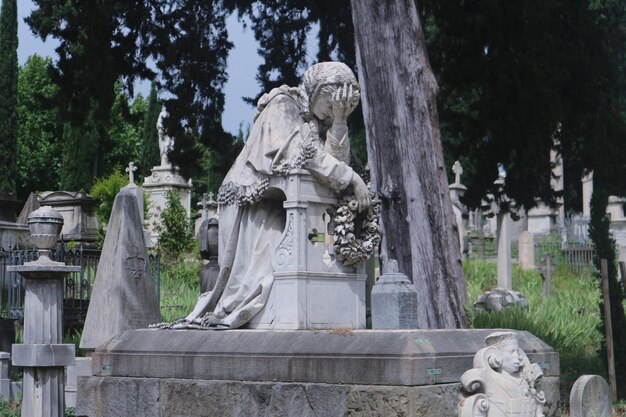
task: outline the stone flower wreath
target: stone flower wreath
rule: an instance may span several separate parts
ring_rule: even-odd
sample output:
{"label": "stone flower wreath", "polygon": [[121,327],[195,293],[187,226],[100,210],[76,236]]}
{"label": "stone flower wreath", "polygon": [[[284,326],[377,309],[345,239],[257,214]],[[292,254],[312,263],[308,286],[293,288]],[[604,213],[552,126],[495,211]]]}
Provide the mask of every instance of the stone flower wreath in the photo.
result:
{"label": "stone flower wreath", "polygon": [[368,259],[376,249],[381,239],[380,214],[380,200],[376,198],[375,194],[370,192],[371,204],[367,211],[360,213],[358,211],[358,204],[353,196],[346,197],[337,204],[337,213],[334,219],[335,224],[334,233],[334,252],[337,260],[345,265],[356,267],[359,263]]}

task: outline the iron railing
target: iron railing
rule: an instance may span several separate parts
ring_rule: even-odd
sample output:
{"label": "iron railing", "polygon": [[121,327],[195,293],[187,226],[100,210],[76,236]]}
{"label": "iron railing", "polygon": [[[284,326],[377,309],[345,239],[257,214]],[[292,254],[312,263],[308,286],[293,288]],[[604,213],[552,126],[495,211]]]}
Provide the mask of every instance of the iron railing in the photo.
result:
{"label": "iron railing", "polygon": [[[64,293],[64,323],[69,328],[79,326],[84,322],[101,254],[100,250],[85,248],[81,245],[71,249],[60,245],[58,249],[51,252],[51,259],[70,265],[82,266],[80,272],[71,273],[65,280]],[[14,265],[20,265],[38,259],[38,250],[13,250],[7,251],[0,249],[0,317],[20,320],[23,316],[24,294],[24,285],[23,278],[17,273],[7,271],[7,266]],[[149,265],[158,298],[160,303],[160,254],[149,254]]]}

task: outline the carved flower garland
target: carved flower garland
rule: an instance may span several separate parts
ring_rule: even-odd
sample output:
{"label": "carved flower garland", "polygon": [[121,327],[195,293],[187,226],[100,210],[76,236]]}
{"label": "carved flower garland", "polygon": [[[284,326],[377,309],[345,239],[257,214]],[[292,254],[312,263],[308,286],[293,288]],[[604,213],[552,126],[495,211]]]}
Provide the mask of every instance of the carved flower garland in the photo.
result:
{"label": "carved flower garland", "polygon": [[378,246],[381,239],[380,214],[380,200],[376,198],[375,193],[370,193],[371,200],[371,204],[368,210],[361,213],[358,212],[358,204],[353,196],[347,197],[338,203],[337,214],[334,219],[335,224],[334,245],[334,251],[337,260],[347,266],[356,266],[361,262],[367,260]]}

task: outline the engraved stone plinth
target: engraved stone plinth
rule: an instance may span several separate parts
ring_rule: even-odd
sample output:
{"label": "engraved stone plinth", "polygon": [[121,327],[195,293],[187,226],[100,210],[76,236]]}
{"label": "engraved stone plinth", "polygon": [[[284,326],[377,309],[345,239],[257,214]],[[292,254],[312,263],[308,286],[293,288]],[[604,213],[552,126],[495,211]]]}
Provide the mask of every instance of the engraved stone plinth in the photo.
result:
{"label": "engraved stone plinth", "polygon": [[396,261],[391,262],[396,266],[383,274],[376,283],[373,288],[371,297],[372,303],[371,309],[372,315],[372,329],[406,329],[417,328],[417,291],[406,275],[398,272]]}
{"label": "engraved stone plinth", "polygon": [[570,417],[610,417],[613,415],[610,389],[608,384],[605,379],[597,375],[585,375],[578,378],[574,384],[570,396]]}

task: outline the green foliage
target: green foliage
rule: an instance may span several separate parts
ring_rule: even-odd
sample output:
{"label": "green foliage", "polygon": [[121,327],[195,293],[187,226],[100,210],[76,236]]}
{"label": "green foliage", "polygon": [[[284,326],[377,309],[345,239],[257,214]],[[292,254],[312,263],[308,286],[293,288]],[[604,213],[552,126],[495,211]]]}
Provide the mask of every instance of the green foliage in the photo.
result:
{"label": "green foliage", "polygon": [[[596,279],[592,275],[578,276],[569,271],[565,266],[558,267],[552,280],[552,296],[546,300],[542,295],[543,282],[540,275],[534,271],[523,271],[517,268],[513,269],[513,288],[525,295],[529,302],[529,309],[525,310],[515,307],[498,312],[476,313],[468,306],[468,315],[473,328],[505,328],[528,331],[541,339],[558,351],[561,358],[561,370],[563,378],[571,385],[578,376],[588,373],[604,374],[601,356],[596,353],[602,342],[602,335],[598,328],[601,322],[598,306],[600,295]],[[496,287],[496,265],[485,261],[475,260],[466,260],[464,264],[465,275],[467,280],[469,300],[475,301],[483,291]]]}
{"label": "green foliage", "polygon": [[58,112],[54,105],[54,100],[59,88],[54,84],[48,73],[52,64],[52,59],[34,55],[29,57],[24,65],[20,68],[18,84],[18,107],[19,125],[17,147],[17,195],[19,199],[26,199],[30,192],[52,190],[59,189],[62,146],[60,140],[62,133],[62,125],[59,120]]}
{"label": "green foliage", "polygon": [[0,401],[0,417],[21,417],[21,399],[16,401]]}
{"label": "green foliage", "polygon": [[105,178],[98,179],[91,189],[90,194],[101,202],[96,213],[101,226],[105,226],[109,221],[115,198],[115,197],[123,187],[127,185],[129,181],[128,176],[121,173],[121,169],[117,168],[112,174]]}
{"label": "green foliage", "polygon": [[87,114],[85,118],[80,125],[75,125],[66,121],[63,128],[63,155],[61,169],[61,188],[65,190],[76,191],[83,191],[90,188],[94,179],[97,174],[97,166],[99,155],[98,149],[99,149],[103,130],[102,123],[98,123],[95,118],[95,104],[91,102],[87,105],[92,109]]}
{"label": "green foliage", "polygon": [[148,100],[147,110],[144,115],[140,154],[138,165],[138,172],[144,176],[148,176],[152,167],[160,164],[160,153],[159,148],[157,122],[162,106],[161,102],[158,98],[157,89],[155,82],[153,82]]}
{"label": "green foliage", "polygon": [[463,200],[473,207],[478,207],[482,198],[489,192],[498,193],[497,187],[493,183],[498,174],[497,164],[502,163],[507,172],[504,192],[519,205],[531,208],[540,199],[550,204],[557,196],[551,187],[550,150],[553,146],[553,138],[558,139],[557,149],[564,156],[567,193],[580,187],[579,179],[583,168],[609,170],[615,183],[621,182],[626,148],[624,140],[624,89],[626,58],[623,47],[626,35],[622,28],[626,22],[626,3],[613,1],[570,0],[510,2],[439,0],[422,2],[427,23],[429,54],[440,88],[438,97],[442,136],[450,168],[454,159],[460,159],[464,168],[463,182],[468,188]]}
{"label": "green foliage", "polygon": [[18,129],[17,95],[18,91],[18,67],[17,50],[18,46],[17,29],[17,0],[3,0],[0,12],[0,93],[2,97],[0,101],[0,149],[3,149],[0,153],[0,190],[10,193],[16,193],[16,153]]}
{"label": "green foliage", "polygon": [[64,338],[64,342],[62,343],[69,344],[75,344],[75,353],[76,357],[86,357],[86,352],[80,348],[80,342],[82,335],[82,329],[71,329],[66,331]]}
{"label": "green foliage", "polygon": [[173,262],[179,259],[180,255],[191,250],[194,246],[193,226],[180,200],[178,193],[169,190],[166,194],[166,206],[160,214],[160,223],[156,224],[159,235],[158,247],[163,254],[166,262]]}
{"label": "green foliage", "polygon": [[163,321],[171,322],[188,314],[194,307],[200,293],[200,279],[201,261],[196,254],[192,255],[188,254],[188,258],[178,262],[170,264],[165,264],[161,271],[161,285],[160,289],[161,297],[161,313]]}
{"label": "green foliage", "polygon": [[[626,400],[626,318],[624,308],[624,285],[617,280],[617,272],[615,242],[610,233],[610,220],[606,214],[606,210],[608,203],[608,193],[604,190],[595,188],[591,200],[591,217],[589,227],[589,236],[593,243],[595,250],[594,264],[599,271],[601,259],[607,259],[610,307],[613,333],[614,352],[618,397]],[[604,305],[602,302],[599,307],[602,320],[598,325],[599,330],[604,332]],[[606,344],[603,343],[601,351],[604,359],[606,357]]]}
{"label": "green foliage", "polygon": [[[143,122],[147,109],[147,103],[140,93],[131,104],[129,96],[123,89],[123,85],[118,82],[115,86],[115,99],[111,108],[110,121],[102,153],[103,165],[99,171],[101,176],[106,175],[114,171],[117,166],[126,167],[131,162],[135,162],[139,161],[141,152],[141,144],[143,133]],[[135,172],[136,178],[139,178],[139,173]]]}

